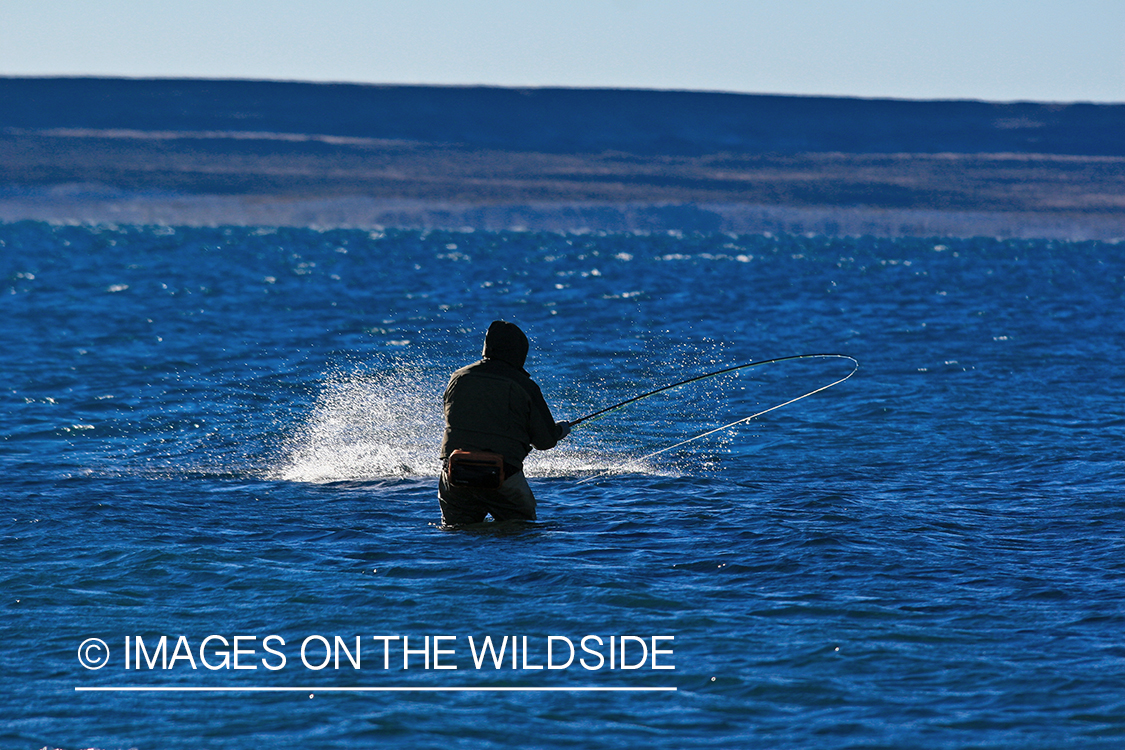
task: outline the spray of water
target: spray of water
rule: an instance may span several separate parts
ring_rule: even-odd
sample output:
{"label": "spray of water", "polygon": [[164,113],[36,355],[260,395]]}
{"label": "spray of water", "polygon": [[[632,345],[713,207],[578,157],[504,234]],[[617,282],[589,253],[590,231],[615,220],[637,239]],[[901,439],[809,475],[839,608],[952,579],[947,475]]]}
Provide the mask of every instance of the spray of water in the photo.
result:
{"label": "spray of water", "polygon": [[440,469],[439,452],[442,432],[441,395],[446,374],[425,364],[382,361],[354,370],[333,372],[325,378],[313,410],[293,434],[279,476],[287,481],[320,482],[437,476]]}
{"label": "spray of water", "polygon": [[[440,443],[444,427],[440,399],[452,366],[442,361],[380,359],[374,362],[337,368],[324,378],[313,409],[287,440],[283,460],[274,475],[283,480],[314,483],[402,478],[436,478],[440,470]],[[573,435],[548,452],[533,451],[524,464],[528,477],[571,477],[589,474],[644,473],[655,471],[655,467],[629,457],[637,451],[615,446],[595,430]],[[561,415],[575,410],[562,403],[556,407]]]}

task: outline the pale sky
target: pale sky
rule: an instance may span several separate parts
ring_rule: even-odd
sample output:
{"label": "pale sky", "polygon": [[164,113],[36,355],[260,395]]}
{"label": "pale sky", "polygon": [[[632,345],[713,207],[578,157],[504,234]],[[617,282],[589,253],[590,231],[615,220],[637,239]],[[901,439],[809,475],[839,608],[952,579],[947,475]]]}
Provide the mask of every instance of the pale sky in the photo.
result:
{"label": "pale sky", "polygon": [[1125,0],[563,0],[402,0],[318,0],[312,3],[289,0],[0,0],[0,76],[100,75],[138,77],[240,78],[371,83],[639,88],[898,98],[1125,102]]}

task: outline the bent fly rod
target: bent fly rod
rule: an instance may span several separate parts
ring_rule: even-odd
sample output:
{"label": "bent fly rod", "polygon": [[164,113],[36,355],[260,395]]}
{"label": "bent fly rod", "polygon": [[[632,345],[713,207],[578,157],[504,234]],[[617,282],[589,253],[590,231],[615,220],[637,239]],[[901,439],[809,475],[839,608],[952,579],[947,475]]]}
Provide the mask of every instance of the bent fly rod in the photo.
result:
{"label": "bent fly rod", "polygon": [[[642,461],[683,446],[687,444],[744,423],[798,401],[826,390],[847,380],[859,369],[859,362],[848,355],[834,354],[802,354],[757,361],[734,366],[703,374],[652,390],[582,417],[571,423],[572,427],[582,422],[602,416],[610,412],[653,395],[695,382],[726,373],[779,362],[802,359],[842,359],[850,361],[853,367],[845,376],[820,387],[788,400],[716,428],[707,431],[640,457],[635,460]],[[579,480],[578,484],[594,481],[607,472],[603,471],[589,477]]]}
{"label": "bent fly rod", "polygon": [[845,359],[853,363],[853,368],[846,376],[829,384],[749,417],[744,418],[726,426],[696,437],[701,437],[751,419],[820,392],[847,380],[859,369],[858,361],[848,355],[834,354],[801,354],[750,362],[725,368],[693,377],[643,393],[570,422],[571,428],[585,421],[597,418],[632,403],[681,386],[723,374],[759,366],[793,360],[806,359]]}

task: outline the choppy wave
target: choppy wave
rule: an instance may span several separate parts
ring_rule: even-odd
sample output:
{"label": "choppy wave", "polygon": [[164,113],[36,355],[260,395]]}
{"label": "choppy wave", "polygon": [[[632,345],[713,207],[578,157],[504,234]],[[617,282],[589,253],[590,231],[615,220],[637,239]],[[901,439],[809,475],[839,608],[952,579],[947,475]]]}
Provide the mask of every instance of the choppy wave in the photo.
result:
{"label": "choppy wave", "polygon": [[[1115,245],[988,240],[851,240],[798,236],[669,236],[81,227],[0,224],[0,463],[5,502],[0,531],[5,691],[0,746],[196,747],[202,735],[234,750],[280,745],[320,747],[388,742],[407,748],[463,744],[505,748],[531,735],[545,748],[826,747],[1109,747],[1125,728],[1125,662],[1121,661],[1124,425],[1118,381],[1125,366],[1125,259]],[[736,363],[804,352],[843,351],[864,368],[841,387],[647,460],[653,451],[770,407],[846,374],[849,364],[808,361],[707,379],[583,423],[558,448],[529,457],[541,522],[444,531],[433,489],[441,430],[440,395],[450,371],[475,359],[489,320],[517,320],[534,343],[529,368],[558,417],[569,420],[685,377]],[[300,639],[310,636],[410,635],[412,650],[433,634],[472,636],[674,635],[675,671],[506,669],[387,669],[367,651],[363,670],[301,667]],[[120,658],[124,637],[283,634],[292,660],[285,670],[131,669]],[[74,688],[122,685],[222,688],[233,686],[677,686],[677,693],[326,696],[78,693]],[[104,638],[117,661],[90,671],[75,658],[85,638]]]}

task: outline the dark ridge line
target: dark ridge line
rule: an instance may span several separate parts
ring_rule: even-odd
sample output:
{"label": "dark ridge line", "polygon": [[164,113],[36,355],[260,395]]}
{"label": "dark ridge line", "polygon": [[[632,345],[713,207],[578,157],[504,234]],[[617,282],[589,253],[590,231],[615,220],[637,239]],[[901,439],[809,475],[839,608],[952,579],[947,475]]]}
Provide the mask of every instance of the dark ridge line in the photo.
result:
{"label": "dark ridge line", "polygon": [[574,154],[607,152],[696,156],[717,153],[1003,153],[1125,157],[1125,104],[1007,102],[884,99],[628,89],[510,88],[491,86],[425,86],[224,79],[173,79],[70,77],[0,77],[0,131],[70,128],[102,130],[267,132],[395,140],[503,150]]}

